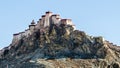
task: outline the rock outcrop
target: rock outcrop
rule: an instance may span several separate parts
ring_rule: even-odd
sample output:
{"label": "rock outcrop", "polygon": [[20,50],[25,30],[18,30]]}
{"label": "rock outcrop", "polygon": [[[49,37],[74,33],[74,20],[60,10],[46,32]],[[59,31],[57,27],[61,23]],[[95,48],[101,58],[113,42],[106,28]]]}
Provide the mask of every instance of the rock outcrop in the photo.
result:
{"label": "rock outcrop", "polygon": [[75,31],[75,27],[72,22],[71,19],[62,19],[61,20],[60,15],[56,14],[57,15],[52,14],[52,12],[46,12],[46,15],[43,15],[41,19],[40,18],[36,25],[34,21],[34,19],[31,23],[31,25],[29,25],[29,29],[28,29],[23,32],[17,33],[13,35],[13,39],[11,44],[7,47],[3,48],[5,49],[0,50],[0,68],[120,68],[120,47],[113,44],[106,40],[102,37],[101,36],[97,37],[90,36],[85,33],[84,31],[76,30]]}

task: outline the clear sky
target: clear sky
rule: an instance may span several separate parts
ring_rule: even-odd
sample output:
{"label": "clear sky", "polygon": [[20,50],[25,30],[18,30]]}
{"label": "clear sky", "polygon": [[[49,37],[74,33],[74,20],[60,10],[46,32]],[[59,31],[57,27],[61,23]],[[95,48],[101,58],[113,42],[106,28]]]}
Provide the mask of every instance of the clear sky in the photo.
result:
{"label": "clear sky", "polygon": [[120,26],[120,0],[1,0],[0,3],[0,48],[2,48],[9,45],[11,43],[13,34],[16,33],[23,31],[28,28],[28,26],[33,19],[36,21],[38,21],[42,14],[43,15],[47,10],[54,12],[52,13],[57,13],[61,15],[62,18],[71,18],[73,22],[76,26],[77,29],[84,31],[88,34],[94,36],[103,36],[105,39],[110,41],[116,44],[120,45],[120,30],[119,32]]}

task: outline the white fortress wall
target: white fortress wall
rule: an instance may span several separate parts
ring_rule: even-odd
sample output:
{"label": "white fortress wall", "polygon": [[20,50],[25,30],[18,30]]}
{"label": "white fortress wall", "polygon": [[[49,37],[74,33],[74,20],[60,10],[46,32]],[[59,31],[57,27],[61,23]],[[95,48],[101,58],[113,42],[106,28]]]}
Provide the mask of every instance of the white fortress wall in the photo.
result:
{"label": "white fortress wall", "polygon": [[25,32],[21,32],[21,37],[24,37],[25,36]]}
{"label": "white fortress wall", "polygon": [[74,24],[73,23],[71,19],[67,19],[67,21],[66,19],[67,25],[73,25],[71,26],[75,29],[74,30],[76,29]]}
{"label": "white fortress wall", "polygon": [[76,28],[72,21],[70,22],[70,26],[71,24],[75,31],[76,29]]}
{"label": "white fortress wall", "polygon": [[51,16],[52,22],[52,24],[57,24],[56,21],[56,16],[54,15]]}
{"label": "white fortress wall", "polygon": [[56,18],[56,22],[58,25],[59,27],[60,23],[61,18]]}
{"label": "white fortress wall", "polygon": [[56,14],[56,18],[60,18],[60,15],[58,14]]}
{"label": "white fortress wall", "polygon": [[45,19],[44,27],[50,26],[50,17],[52,14],[52,12],[46,12]]}
{"label": "white fortress wall", "polygon": [[40,29],[40,24],[38,20],[36,26],[35,24],[35,29]]}
{"label": "white fortress wall", "polygon": [[67,19],[67,21],[66,19],[67,25],[73,25],[73,24],[71,19]]}
{"label": "white fortress wall", "polygon": [[42,19],[42,17],[39,21],[40,25],[40,28],[43,28],[43,23],[44,25],[43,21],[44,22]]}
{"label": "white fortress wall", "polygon": [[40,21],[40,26],[43,27],[45,22],[45,15],[42,15],[41,22]]}
{"label": "white fortress wall", "polygon": [[56,14],[52,15],[52,20],[53,24],[59,24],[60,19],[60,15]]}
{"label": "white fortress wall", "polygon": [[22,35],[21,31],[20,33],[13,34],[13,38],[12,42],[15,42],[21,39]]}

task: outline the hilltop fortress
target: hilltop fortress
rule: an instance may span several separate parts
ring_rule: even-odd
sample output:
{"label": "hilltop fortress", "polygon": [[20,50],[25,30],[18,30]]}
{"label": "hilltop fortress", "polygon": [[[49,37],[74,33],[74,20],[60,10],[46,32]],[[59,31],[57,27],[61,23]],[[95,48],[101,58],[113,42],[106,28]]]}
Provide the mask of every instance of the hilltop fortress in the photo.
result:
{"label": "hilltop fortress", "polygon": [[[26,29],[25,31],[14,34],[13,35],[13,42],[20,40],[22,37],[28,37],[34,33],[34,32],[39,30],[41,33],[45,33],[47,31],[52,31],[50,29],[54,28],[52,27],[54,26],[58,26],[56,27],[62,26],[66,26],[66,28],[70,26],[74,27],[72,28],[75,29],[75,28],[74,24],[73,24],[71,19],[61,19],[59,14],[53,14],[52,12],[48,11],[44,14],[46,15],[42,15],[40,19],[39,18],[39,22],[38,20],[36,25],[36,23],[33,19],[30,25],[29,24],[29,29]],[[70,28],[66,29],[66,31],[69,35],[70,31],[69,33],[69,29]]]}
{"label": "hilltop fortress", "polygon": [[21,32],[14,34],[13,33],[13,38],[12,43],[8,46],[0,50],[0,68],[120,68],[120,47],[115,45],[112,43],[104,39],[103,37],[99,36],[98,37],[87,35],[84,31],[76,30],[74,24],[73,24],[71,19],[63,19],[57,14],[51,14],[53,13],[49,11],[44,14],[41,17],[37,22],[37,24],[33,19],[29,27],[29,28],[22,32]]}

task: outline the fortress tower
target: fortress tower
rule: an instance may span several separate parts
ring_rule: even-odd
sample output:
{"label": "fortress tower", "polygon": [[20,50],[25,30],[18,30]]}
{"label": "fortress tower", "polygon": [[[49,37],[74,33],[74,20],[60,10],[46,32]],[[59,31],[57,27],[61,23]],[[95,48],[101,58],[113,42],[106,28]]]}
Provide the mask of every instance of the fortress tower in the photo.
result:
{"label": "fortress tower", "polygon": [[49,11],[47,12],[46,12],[45,16],[45,20],[44,27],[50,26],[50,17],[52,14],[53,13]]}
{"label": "fortress tower", "polygon": [[58,18],[60,18],[60,15],[56,14],[55,14],[51,16],[51,24],[58,24],[57,20],[58,21],[57,17]]}
{"label": "fortress tower", "polygon": [[[74,26],[71,19],[61,19],[59,14],[52,14],[52,12],[48,11],[44,14],[46,15],[42,15],[41,18],[41,20],[40,18],[37,24],[36,23],[35,29],[45,28],[51,26],[51,24],[60,25],[61,24],[68,25],[72,25],[74,28]],[[32,26],[34,26],[33,24],[32,24],[31,22]],[[33,28],[34,27],[32,27],[32,28]],[[31,29],[30,28],[30,30],[31,30]]]}
{"label": "fortress tower", "polygon": [[62,18],[55,18],[57,19],[56,22],[57,23],[59,24],[57,24],[59,27],[61,19]]}
{"label": "fortress tower", "polygon": [[36,26],[35,24],[35,29],[40,29],[40,24],[38,20]]}
{"label": "fortress tower", "polygon": [[42,15],[42,17],[40,23],[40,27],[44,27],[45,21],[45,15]]}
{"label": "fortress tower", "polygon": [[52,14],[52,12],[48,11],[46,12],[46,16],[50,17]]}
{"label": "fortress tower", "polygon": [[61,24],[69,25],[73,25],[72,20],[70,19],[62,19],[61,22]]}
{"label": "fortress tower", "polygon": [[60,24],[69,25],[71,25],[74,29],[75,31],[75,25],[73,24],[71,19],[61,19]]}
{"label": "fortress tower", "polygon": [[29,26],[30,32],[33,33],[35,28],[35,23],[33,19],[30,26],[29,24]]}

